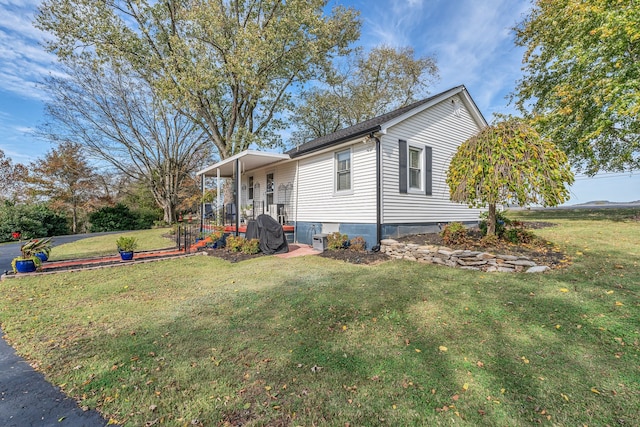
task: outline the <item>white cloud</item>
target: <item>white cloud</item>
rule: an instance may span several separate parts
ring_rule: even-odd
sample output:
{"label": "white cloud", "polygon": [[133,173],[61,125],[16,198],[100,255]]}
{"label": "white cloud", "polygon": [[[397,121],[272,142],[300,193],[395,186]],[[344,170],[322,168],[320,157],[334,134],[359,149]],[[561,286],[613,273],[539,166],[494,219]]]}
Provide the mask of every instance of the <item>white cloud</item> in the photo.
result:
{"label": "white cloud", "polygon": [[364,21],[363,34],[363,44],[368,47],[384,43],[394,46],[411,46],[420,56],[436,56],[441,78],[434,91],[444,90],[463,83],[467,86],[481,109],[489,120],[494,112],[514,112],[507,105],[506,94],[512,91],[521,74],[520,67],[523,50],[514,46],[512,29],[529,7],[528,0],[435,0],[428,2],[421,0],[378,0],[362,9]]}
{"label": "white cloud", "polygon": [[46,38],[46,34],[32,26],[38,1],[0,0],[0,72],[1,90],[31,99],[43,100],[43,92],[37,88],[37,83],[42,81],[51,71],[55,62],[55,56],[46,52],[41,44]]}

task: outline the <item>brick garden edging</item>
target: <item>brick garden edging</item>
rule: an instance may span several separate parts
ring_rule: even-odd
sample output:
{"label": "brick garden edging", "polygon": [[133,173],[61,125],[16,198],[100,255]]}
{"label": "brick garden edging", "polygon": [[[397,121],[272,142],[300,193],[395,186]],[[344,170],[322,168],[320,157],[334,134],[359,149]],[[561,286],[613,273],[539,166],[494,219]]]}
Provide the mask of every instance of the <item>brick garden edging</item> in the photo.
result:
{"label": "brick garden edging", "polygon": [[505,255],[467,250],[454,250],[450,248],[439,246],[401,243],[392,239],[382,239],[380,251],[395,259],[403,259],[441,265],[468,270],[472,270],[488,272],[517,272],[538,273],[550,270],[549,266],[538,265],[528,257],[523,256]]}

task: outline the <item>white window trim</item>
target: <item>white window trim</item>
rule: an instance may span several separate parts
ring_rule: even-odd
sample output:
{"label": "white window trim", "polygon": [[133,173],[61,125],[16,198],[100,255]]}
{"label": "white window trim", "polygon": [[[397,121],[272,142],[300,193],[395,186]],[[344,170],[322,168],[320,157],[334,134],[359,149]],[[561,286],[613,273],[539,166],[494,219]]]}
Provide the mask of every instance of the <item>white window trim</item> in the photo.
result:
{"label": "white window trim", "polygon": [[[353,194],[353,153],[352,147],[336,151],[333,154],[333,181],[334,179],[333,189],[334,195],[340,196]],[[346,152],[347,150],[349,153],[349,161],[350,165],[349,170],[349,189],[342,190],[338,190],[338,154]]]}
{"label": "white window trim", "polygon": [[[413,143],[407,143],[407,193],[412,194],[424,194],[425,191],[424,186],[425,177],[424,174],[426,173],[424,165],[425,163],[424,157],[425,153],[424,145],[417,144]],[[419,161],[419,168],[420,172],[419,187],[411,187],[411,158],[410,154],[412,149],[419,150],[420,154]]]}

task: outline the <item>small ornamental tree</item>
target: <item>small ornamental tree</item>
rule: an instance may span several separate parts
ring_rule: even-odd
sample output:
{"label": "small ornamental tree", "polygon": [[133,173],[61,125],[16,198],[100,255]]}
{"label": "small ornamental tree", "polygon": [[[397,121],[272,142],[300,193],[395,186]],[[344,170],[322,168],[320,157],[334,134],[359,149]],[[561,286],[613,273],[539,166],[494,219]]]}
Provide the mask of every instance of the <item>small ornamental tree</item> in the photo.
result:
{"label": "small ornamental tree", "polygon": [[511,118],[487,127],[460,146],[450,163],[446,180],[450,190],[451,201],[466,203],[471,207],[488,207],[488,220],[487,235],[495,235],[496,204],[516,203],[522,206],[537,204],[544,206],[556,206],[569,199],[569,192],[566,184],[572,184],[574,179],[566,154],[558,149],[552,142],[544,139],[530,126],[522,120]]}

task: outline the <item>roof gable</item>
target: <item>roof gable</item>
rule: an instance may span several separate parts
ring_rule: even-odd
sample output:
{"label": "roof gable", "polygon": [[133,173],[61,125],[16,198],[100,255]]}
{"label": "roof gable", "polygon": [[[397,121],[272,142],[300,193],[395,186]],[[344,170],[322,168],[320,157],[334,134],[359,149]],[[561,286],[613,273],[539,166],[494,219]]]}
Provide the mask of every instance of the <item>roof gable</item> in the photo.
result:
{"label": "roof gable", "polygon": [[450,97],[459,93],[464,93],[463,99],[471,111],[472,110],[474,117],[481,125],[487,125],[486,121],[469,95],[465,87],[461,85],[393,111],[365,121],[313,140],[300,145],[286,152],[292,158],[307,154],[353,139],[381,131],[385,132],[387,128],[396,124]]}

